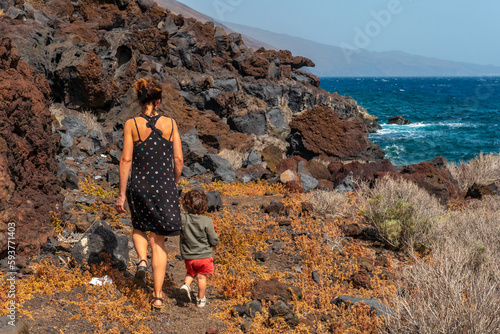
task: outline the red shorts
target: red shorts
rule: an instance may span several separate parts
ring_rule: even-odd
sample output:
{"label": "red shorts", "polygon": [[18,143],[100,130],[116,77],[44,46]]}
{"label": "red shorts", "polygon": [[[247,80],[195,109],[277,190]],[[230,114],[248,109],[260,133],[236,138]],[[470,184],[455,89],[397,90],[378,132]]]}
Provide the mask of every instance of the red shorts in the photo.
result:
{"label": "red shorts", "polygon": [[210,258],[198,259],[190,259],[192,260],[185,259],[185,264],[187,271],[187,273],[191,276],[195,277],[197,275],[195,274],[208,275],[214,273],[214,268],[213,259],[211,256]]}

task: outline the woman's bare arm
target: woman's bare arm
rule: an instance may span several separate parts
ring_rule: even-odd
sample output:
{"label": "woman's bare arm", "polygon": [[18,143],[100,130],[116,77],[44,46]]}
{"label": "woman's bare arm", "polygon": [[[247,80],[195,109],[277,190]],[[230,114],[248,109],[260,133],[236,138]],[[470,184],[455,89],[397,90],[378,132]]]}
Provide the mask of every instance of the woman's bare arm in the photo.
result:
{"label": "woman's bare arm", "polygon": [[179,181],[181,176],[184,161],[183,160],[182,146],[181,141],[176,122],[174,121],[173,120],[172,137],[173,147],[174,169],[175,181],[177,185]]}
{"label": "woman's bare arm", "polygon": [[124,208],[125,199],[126,195],[126,188],[127,184],[132,163],[133,147],[132,120],[128,120],[125,124],[124,133],[124,140],[122,153],[120,161],[119,170],[119,192],[115,207],[118,213],[123,213],[127,211]]}

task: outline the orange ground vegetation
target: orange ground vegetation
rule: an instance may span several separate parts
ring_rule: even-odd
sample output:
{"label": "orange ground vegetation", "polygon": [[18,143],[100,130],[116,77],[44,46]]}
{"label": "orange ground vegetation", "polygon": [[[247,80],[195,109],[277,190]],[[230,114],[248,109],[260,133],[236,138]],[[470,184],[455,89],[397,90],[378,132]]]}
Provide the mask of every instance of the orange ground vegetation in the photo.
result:
{"label": "orange ground vegetation", "polygon": [[[225,299],[218,301],[214,300],[214,310],[219,310],[214,315],[226,323],[228,333],[241,333],[240,324],[243,320],[234,315],[233,306],[250,301],[252,285],[258,280],[274,278],[284,283],[302,289],[303,299],[293,299],[294,312],[302,321],[293,331],[284,321],[271,322],[268,316],[269,304],[264,304],[263,314],[257,314],[252,323],[251,332],[272,333],[308,333],[313,327],[316,332],[351,333],[376,333],[384,324],[380,318],[369,312],[369,308],[363,304],[347,308],[339,308],[329,302],[334,298],[344,294],[369,298],[379,298],[395,291],[393,282],[379,278],[375,269],[371,283],[372,289],[354,288],[348,279],[358,268],[357,257],[374,258],[373,250],[365,247],[360,241],[346,242],[340,234],[339,226],[353,221],[357,218],[353,214],[340,217],[314,217],[309,213],[301,213],[302,202],[308,198],[300,193],[284,196],[284,205],[290,209],[291,230],[308,232],[295,237],[278,226],[279,217],[262,213],[259,207],[241,208],[226,207],[221,211],[209,214],[216,224],[221,239],[215,255],[216,271],[209,283]],[[122,273],[112,267],[111,261],[107,257],[101,265],[88,268],[60,266],[42,260],[35,268],[35,275],[18,281],[16,298],[20,312],[29,315],[22,305],[36,294],[53,294],[59,291],[69,291],[76,287],[84,287],[85,298],[80,294],[64,303],[78,306],[80,310],[74,317],[85,318],[95,325],[99,332],[103,332],[102,324],[115,322],[135,333],[152,333],[152,329],[145,327],[143,321],[150,312],[146,304],[149,296],[144,290],[133,286],[130,279],[125,279]],[[282,187],[261,181],[247,184],[215,182],[204,186],[205,190],[219,190],[223,196],[238,196],[243,197],[268,195],[283,196],[285,192]],[[285,242],[277,261],[283,263],[277,267],[276,263],[258,263],[252,258],[255,251],[269,251],[268,239]],[[99,189],[91,179],[80,185],[83,192],[105,198],[112,196],[113,192]],[[114,282],[100,287],[95,287],[88,284],[92,276],[101,277],[107,274]],[[0,286],[0,303],[3,313],[7,302],[6,283]],[[286,261],[300,253],[301,271]],[[95,212],[100,210],[110,212],[101,201],[96,207],[82,207],[83,210]],[[316,270],[322,279],[319,283],[312,281],[311,273]],[[349,205],[355,206],[356,199],[354,194],[350,194]],[[322,321],[325,315],[332,320]],[[353,212],[352,208],[345,208],[346,212]],[[5,276],[0,276],[0,281],[5,282]],[[120,331],[116,327],[111,333]]]}

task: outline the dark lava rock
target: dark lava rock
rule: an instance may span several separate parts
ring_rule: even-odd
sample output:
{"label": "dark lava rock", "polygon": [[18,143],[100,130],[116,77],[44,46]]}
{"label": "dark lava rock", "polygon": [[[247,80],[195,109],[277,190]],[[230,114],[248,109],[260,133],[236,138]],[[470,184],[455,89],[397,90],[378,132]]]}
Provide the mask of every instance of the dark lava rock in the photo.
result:
{"label": "dark lava rock", "polygon": [[361,158],[371,160],[376,160],[383,159],[384,154],[380,147],[372,152],[368,152],[372,146],[372,143],[368,141],[368,133],[362,120],[358,118],[353,120],[341,120],[338,114],[328,107],[320,106],[322,107],[315,107],[294,118],[290,124],[291,132],[287,139],[290,143],[290,149],[287,155],[299,155],[309,160],[316,156],[326,156],[335,157],[339,159],[348,159]]}
{"label": "dark lava rock", "polygon": [[255,317],[255,316],[257,312],[261,313],[262,311],[262,303],[258,300],[251,300],[253,301],[240,305],[235,305],[234,308],[238,315],[243,317],[244,316],[252,318]]}
{"label": "dark lava rock", "polygon": [[317,271],[313,271],[311,275],[312,280],[316,283],[319,284],[321,280],[321,278],[318,272]]}
{"label": "dark lava rock", "polygon": [[318,180],[311,176],[306,174],[300,174],[300,182],[302,186],[303,191],[306,192],[307,192],[316,188],[319,182],[318,181]]}
{"label": "dark lava rock", "polygon": [[376,312],[377,315],[381,316],[385,316],[393,314],[394,312],[393,310],[381,303],[375,299],[367,299],[359,297],[355,297],[346,295],[343,295],[338,298],[332,299],[331,304],[334,304],[339,307],[356,304],[362,302],[371,307],[371,310]]}
{"label": "dark lava rock", "polygon": [[332,191],[334,190],[334,186],[333,182],[330,181],[325,179],[320,179],[318,180],[318,184],[316,188],[316,189],[321,190]]}
{"label": "dark lava rock", "polygon": [[116,186],[119,185],[119,168],[115,166],[108,169],[106,177],[107,182],[112,186]]}
{"label": "dark lava rock", "polygon": [[395,116],[388,119],[388,123],[391,124],[393,124],[404,125],[410,124],[413,123],[406,119],[401,116],[397,115],[399,116]]}
{"label": "dark lava rock", "polygon": [[356,237],[360,235],[361,235],[362,231],[358,224],[347,224],[349,225],[344,225],[340,226],[340,229],[344,235],[344,236],[349,237]]}
{"label": "dark lava rock", "polygon": [[211,191],[206,193],[208,201],[208,211],[211,212],[219,210],[223,205],[222,199],[221,199],[219,191]]}
{"label": "dark lava rock", "polygon": [[376,179],[379,172],[392,172],[396,173],[399,169],[388,160],[384,160],[380,162],[362,163],[357,161],[346,164],[344,164],[341,162],[333,162],[328,165],[328,169],[331,174],[329,181],[333,182],[335,187],[341,184],[344,179],[352,172],[354,179],[360,179],[364,181],[372,182]]}
{"label": "dark lava rock", "polygon": [[304,214],[308,214],[310,215],[314,213],[314,207],[312,203],[310,202],[305,201],[301,203],[301,213]]}
{"label": "dark lava rock", "polygon": [[214,173],[214,179],[221,180],[225,182],[230,183],[234,181],[236,177],[236,173],[231,165],[227,160],[222,158],[215,154],[208,154],[204,156],[204,161],[203,165]]}
{"label": "dark lava rock", "polygon": [[371,278],[367,271],[364,269],[362,269],[352,274],[350,278],[354,288],[358,288],[371,289]]}
{"label": "dark lava rock", "polygon": [[262,207],[263,211],[268,214],[274,213],[279,215],[284,213],[285,209],[285,207],[283,203],[281,202],[271,201],[269,205],[265,206]]}
{"label": "dark lava rock", "polygon": [[87,132],[87,130],[83,122],[79,119],[78,119],[76,115],[72,115],[65,117],[61,122],[61,123],[73,137],[82,137],[86,136]]}
{"label": "dark lava rock", "polygon": [[444,157],[440,156],[437,156],[427,162],[433,167],[439,170],[443,170],[446,169],[448,164],[448,160]]}
{"label": "dark lava rock", "polygon": [[256,300],[262,300],[269,301],[276,300],[281,300],[287,303],[292,300],[292,292],[289,290],[293,291],[293,293],[299,300],[302,299],[302,291],[298,288],[292,287],[286,284],[280,282],[275,278],[268,280],[259,280],[255,282],[252,291],[252,298]]}
{"label": "dark lava rock", "polygon": [[466,196],[475,199],[482,199],[483,197],[484,196],[491,195],[495,194],[495,191],[488,186],[474,183],[467,191]]}
{"label": "dark lava rock", "polygon": [[341,182],[335,189],[336,191],[340,193],[349,192],[353,192],[355,189],[355,185],[353,182],[353,172],[351,171]]}
{"label": "dark lava rock", "polygon": [[263,252],[256,252],[254,255],[254,260],[258,262],[265,262],[267,257],[266,258],[266,254]]}
{"label": "dark lava rock", "polygon": [[247,168],[239,170],[236,175],[238,179],[242,180],[245,184],[251,181],[256,181],[263,178],[265,176],[270,174],[270,172],[265,168],[259,164],[258,164]]}
{"label": "dark lava rock", "polygon": [[247,157],[243,162],[243,164],[242,166],[246,168],[249,167],[259,164],[263,163],[262,162],[259,156],[252,150],[251,150]]}
{"label": "dark lava rock", "polygon": [[71,255],[79,264],[83,264],[83,260],[86,260],[88,264],[100,263],[103,259],[100,253],[105,253],[110,255],[111,259],[120,270],[126,269],[129,259],[128,237],[124,235],[113,232],[110,226],[106,222],[102,221],[94,224],[91,228],[87,230],[79,241],[74,246]]}
{"label": "dark lava rock", "polygon": [[200,163],[203,162],[203,158],[208,152],[207,148],[204,147],[199,138],[197,129],[193,127],[193,129],[184,134],[180,136],[181,138],[183,154],[184,158],[184,164],[189,165],[196,162]]}

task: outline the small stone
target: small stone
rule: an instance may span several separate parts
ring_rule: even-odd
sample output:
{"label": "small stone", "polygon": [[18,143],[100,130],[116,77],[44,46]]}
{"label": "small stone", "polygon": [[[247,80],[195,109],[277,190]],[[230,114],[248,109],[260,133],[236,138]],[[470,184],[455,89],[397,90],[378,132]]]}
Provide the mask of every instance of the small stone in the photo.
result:
{"label": "small stone", "polygon": [[254,255],[254,260],[258,262],[264,262],[266,261],[266,257],[265,253],[261,252],[256,252]]}
{"label": "small stone", "polygon": [[280,242],[276,243],[275,245],[273,245],[272,249],[274,252],[278,252],[285,244],[284,242]]}
{"label": "small stone", "polygon": [[313,271],[311,277],[312,275],[312,280],[316,283],[320,283],[321,279],[319,273],[317,271]]}

